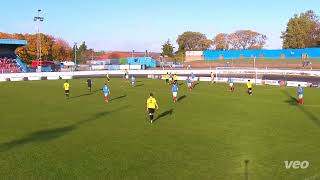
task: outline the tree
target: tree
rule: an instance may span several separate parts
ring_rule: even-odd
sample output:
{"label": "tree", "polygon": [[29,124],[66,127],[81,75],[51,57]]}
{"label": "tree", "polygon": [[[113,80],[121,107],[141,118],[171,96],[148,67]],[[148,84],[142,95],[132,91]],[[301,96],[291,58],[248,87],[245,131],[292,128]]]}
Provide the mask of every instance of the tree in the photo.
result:
{"label": "tree", "polygon": [[228,38],[228,34],[224,33],[220,33],[216,35],[213,40],[213,46],[214,46],[216,50],[227,50],[229,49]]}
{"label": "tree", "polygon": [[80,63],[85,63],[88,58],[87,55],[87,44],[86,46],[85,41],[83,41],[81,45],[79,47],[77,51],[77,61]]}
{"label": "tree", "polygon": [[[41,38],[41,48],[42,60],[49,61],[55,60],[62,61],[69,60],[73,59],[74,55],[72,49],[66,41],[60,38],[56,38],[52,36],[44,34],[40,34]],[[14,39],[25,40],[29,43],[25,46],[23,46],[16,49],[16,54],[26,63],[30,64],[32,60],[37,60],[37,50],[38,34],[14,34],[4,33],[0,32],[0,39]],[[78,55],[77,53],[78,58],[80,57],[81,62],[85,62],[89,56],[91,58],[92,54],[96,55],[100,55],[102,53],[97,53],[92,50],[94,49],[87,49],[85,42],[80,45]]]}
{"label": "tree", "polygon": [[185,60],[185,52],[183,51],[177,51],[175,54],[175,60],[182,62]]}
{"label": "tree", "polygon": [[52,58],[53,60],[62,61],[68,60],[72,59],[72,50],[71,48],[65,40],[58,38],[54,40],[54,44],[52,46]]}
{"label": "tree", "polygon": [[166,41],[162,46],[162,51],[161,55],[163,56],[167,56],[171,58],[174,57],[174,48],[170,41],[171,40]]}
{"label": "tree", "polygon": [[13,37],[11,34],[0,32],[0,39],[12,39]]}
{"label": "tree", "polygon": [[46,60],[47,61],[52,60],[53,56],[52,58],[52,47],[54,43],[54,37],[49,35],[41,34],[40,33],[41,39],[41,58],[42,60]]}
{"label": "tree", "polygon": [[236,50],[241,49],[241,44],[239,43],[240,39],[240,38],[236,33],[232,33],[228,35],[227,38],[227,42],[230,49],[234,49]]}
{"label": "tree", "polygon": [[199,51],[208,49],[211,46],[212,42],[211,40],[207,39],[206,35],[199,32],[194,32],[188,31],[178,36],[178,37],[176,41],[179,46],[179,50],[177,51]]}
{"label": "tree", "polygon": [[266,35],[250,30],[239,30],[235,32],[228,35],[227,37],[228,43],[231,47],[233,49],[262,49],[265,44],[267,39]]}
{"label": "tree", "polygon": [[281,37],[283,40],[283,48],[300,48],[315,47],[319,46],[320,36],[320,24],[319,17],[311,10],[309,10],[299,15],[295,14],[294,17],[290,18],[289,22],[287,24],[286,30],[287,31],[283,32]]}
{"label": "tree", "polygon": [[23,59],[25,63],[31,63],[32,60],[36,60],[37,58],[37,37],[36,35],[26,34],[24,36],[24,40],[27,40],[28,44],[27,45],[17,49],[16,53]]}

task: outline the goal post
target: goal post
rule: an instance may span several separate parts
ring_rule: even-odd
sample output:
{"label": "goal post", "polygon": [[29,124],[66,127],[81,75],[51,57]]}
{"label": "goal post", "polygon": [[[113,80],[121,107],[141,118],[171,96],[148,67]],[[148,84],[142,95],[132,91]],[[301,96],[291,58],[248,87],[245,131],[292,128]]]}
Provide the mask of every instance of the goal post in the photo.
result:
{"label": "goal post", "polygon": [[229,79],[233,79],[234,82],[243,83],[247,82],[249,80],[253,82],[255,84],[261,84],[262,78],[262,74],[259,74],[258,70],[257,68],[253,68],[233,67],[216,67],[215,74],[216,72],[216,75],[215,82],[220,83],[225,83],[229,81]]}

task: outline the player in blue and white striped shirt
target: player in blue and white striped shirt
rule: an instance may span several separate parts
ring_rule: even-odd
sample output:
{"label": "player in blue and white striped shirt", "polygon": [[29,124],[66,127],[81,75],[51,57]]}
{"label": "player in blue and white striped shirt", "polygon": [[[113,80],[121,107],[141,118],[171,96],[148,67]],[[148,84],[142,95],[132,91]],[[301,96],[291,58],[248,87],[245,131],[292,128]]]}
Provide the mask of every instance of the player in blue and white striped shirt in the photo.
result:
{"label": "player in blue and white striped shirt", "polygon": [[298,104],[302,104],[300,105],[304,104],[303,93],[303,89],[299,83],[298,88]]}
{"label": "player in blue and white striped shirt", "polygon": [[105,102],[109,103],[107,102],[109,102],[108,96],[110,95],[110,90],[107,84],[108,83],[105,83],[103,89],[104,96]]}
{"label": "player in blue and white striped shirt", "polygon": [[175,82],[172,86],[173,101],[175,104],[177,101],[178,87],[176,83]]}
{"label": "player in blue and white striped shirt", "polygon": [[186,80],[187,85],[189,89],[189,91],[192,91],[193,86],[192,88],[192,82],[189,76],[188,76]]}
{"label": "player in blue and white striped shirt", "polygon": [[234,92],[234,80],[231,78],[229,78],[229,84],[231,93],[232,92]]}
{"label": "player in blue and white striped shirt", "polygon": [[136,87],[135,86],[136,79],[134,75],[132,75],[131,78],[131,83],[132,87]]}

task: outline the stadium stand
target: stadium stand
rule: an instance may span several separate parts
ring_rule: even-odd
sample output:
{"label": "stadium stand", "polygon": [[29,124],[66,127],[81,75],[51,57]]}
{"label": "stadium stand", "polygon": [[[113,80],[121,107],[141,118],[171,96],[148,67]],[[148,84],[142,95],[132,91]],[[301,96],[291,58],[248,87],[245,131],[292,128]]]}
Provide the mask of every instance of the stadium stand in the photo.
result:
{"label": "stadium stand", "polygon": [[0,73],[12,73],[27,72],[28,70],[27,66],[21,60],[15,53],[15,51],[18,47],[25,46],[27,43],[27,41],[23,40],[3,39],[1,39],[0,42]]}
{"label": "stadium stand", "polygon": [[21,72],[16,63],[15,59],[4,57],[5,58],[0,58],[0,72],[3,73],[16,73]]}

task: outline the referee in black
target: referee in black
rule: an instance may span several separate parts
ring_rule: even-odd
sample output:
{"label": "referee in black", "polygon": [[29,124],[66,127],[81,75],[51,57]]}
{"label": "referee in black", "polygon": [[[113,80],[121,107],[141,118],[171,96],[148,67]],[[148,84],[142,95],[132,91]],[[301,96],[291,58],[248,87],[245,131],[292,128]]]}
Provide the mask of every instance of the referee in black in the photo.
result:
{"label": "referee in black", "polygon": [[89,91],[91,92],[92,88],[92,81],[89,77],[87,80],[87,86]]}

